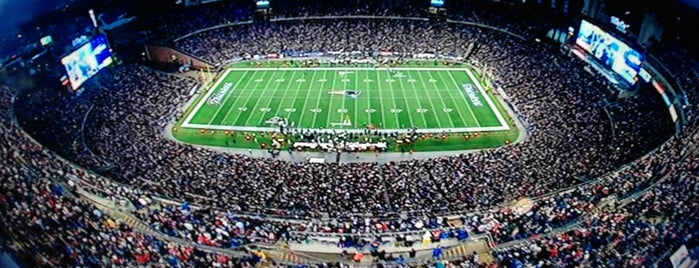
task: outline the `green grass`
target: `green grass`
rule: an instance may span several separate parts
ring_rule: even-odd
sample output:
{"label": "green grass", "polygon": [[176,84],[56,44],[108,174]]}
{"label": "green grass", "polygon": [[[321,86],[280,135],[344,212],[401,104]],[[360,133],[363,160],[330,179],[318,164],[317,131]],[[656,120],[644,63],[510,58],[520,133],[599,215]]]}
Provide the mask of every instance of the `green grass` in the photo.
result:
{"label": "green grass", "polygon": [[[404,130],[415,126],[419,131],[434,133],[403,149],[423,151],[474,149],[496,147],[516,139],[518,133],[511,119],[491,91],[481,85],[475,72],[466,66],[446,67],[440,64],[408,64],[391,68],[353,67],[348,66],[307,68],[281,67],[282,62],[267,62],[257,67],[252,67],[248,64],[237,64],[224,71],[216,80],[185,112],[185,116],[178,122],[173,132],[174,136],[183,142],[206,145],[246,148],[259,148],[259,144],[252,142],[253,134],[259,143],[269,143],[269,135],[260,134],[277,131],[278,127],[266,121],[275,117],[282,118],[298,128],[324,130],[332,129],[360,132],[370,126],[380,130]],[[445,138],[437,138],[441,132],[453,132]],[[360,92],[353,98],[347,91]],[[392,151],[399,151],[400,147],[391,145]]]}

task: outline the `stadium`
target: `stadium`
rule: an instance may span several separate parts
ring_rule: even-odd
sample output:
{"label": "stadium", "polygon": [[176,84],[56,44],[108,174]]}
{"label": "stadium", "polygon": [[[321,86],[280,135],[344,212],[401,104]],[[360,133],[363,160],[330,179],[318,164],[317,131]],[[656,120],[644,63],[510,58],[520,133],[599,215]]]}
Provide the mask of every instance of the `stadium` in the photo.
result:
{"label": "stadium", "polygon": [[79,0],[56,3],[0,3],[0,12],[5,14],[0,71],[1,157],[0,184],[1,267],[695,267],[699,261],[699,163],[697,156],[697,41],[688,25],[696,25],[698,7],[689,1],[627,3],[613,0],[519,1],[362,0],[321,2],[303,0],[273,1],[186,0],[182,1],[101,1]]}

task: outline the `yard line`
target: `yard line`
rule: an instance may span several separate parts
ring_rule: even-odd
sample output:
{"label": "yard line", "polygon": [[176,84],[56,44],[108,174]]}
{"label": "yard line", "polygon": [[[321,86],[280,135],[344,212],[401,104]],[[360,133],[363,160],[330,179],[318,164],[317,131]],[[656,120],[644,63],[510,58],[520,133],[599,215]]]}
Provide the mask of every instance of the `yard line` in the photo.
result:
{"label": "yard line", "polygon": [[490,97],[485,91],[480,83],[474,76],[470,69],[466,69],[466,73],[468,74],[472,81],[476,86],[481,94],[484,98],[493,112],[495,112],[495,114],[502,127],[504,127],[510,130],[509,126],[498,109],[497,108]]}
{"label": "yard line", "polygon": [[[396,100],[395,99],[395,95],[393,91],[393,83],[395,83],[395,81],[393,82],[387,84],[389,84],[391,96],[392,96],[391,99],[393,103],[393,109],[399,109],[397,106]],[[399,112],[398,114],[395,110],[394,113],[396,116],[397,123],[397,127],[395,128],[402,128],[400,121]],[[388,79],[397,80],[392,77],[390,71],[388,74]],[[411,123],[412,125],[412,120]]]}
{"label": "yard line", "polygon": [[[354,104],[354,116],[352,119],[353,123],[356,124],[358,121],[358,101],[356,98],[353,100]],[[354,73],[354,77],[355,83],[354,81],[354,86],[353,90],[358,90],[357,81],[358,83],[359,77],[358,72],[356,72]],[[354,126],[354,125],[352,126],[353,128]]]}
{"label": "yard line", "polygon": [[432,110],[435,115],[435,122],[436,120],[439,127],[439,128],[443,128],[443,127],[440,120],[439,121],[439,116],[438,111],[435,107],[430,96],[430,92],[424,81],[425,80],[422,74],[422,72],[417,72],[421,82],[423,84],[424,92],[428,99],[428,101],[430,104],[432,108]]}
{"label": "yard line", "polygon": [[[306,95],[303,106],[301,108],[300,116],[297,123],[295,127],[298,128],[302,128],[301,124],[303,120],[303,116],[305,112],[308,108],[307,103],[311,92],[313,87],[311,86],[315,80],[315,76],[317,72],[318,71],[312,71],[312,75],[310,80],[309,88],[306,89]],[[314,116],[314,120],[313,123],[315,121],[315,117]],[[299,89],[300,91],[300,86]]]}
{"label": "yard line", "polygon": [[[310,126],[308,126],[308,128],[312,128],[317,118],[318,112],[314,112],[313,120],[312,121]],[[319,95],[317,99],[315,107],[312,109],[317,109],[321,99],[322,95]],[[323,79],[326,79],[327,70],[324,70],[323,73]],[[322,94],[322,88],[317,91],[320,92]]]}
{"label": "yard line", "polygon": [[[289,82],[287,86],[283,93],[281,101],[277,104],[273,106],[276,106],[267,114],[274,116],[279,116],[279,109],[283,109],[282,104],[288,93],[292,81],[294,81],[295,74],[299,72],[291,72],[291,78],[289,78],[289,81],[284,80],[286,81],[284,82]],[[277,93],[279,89],[279,84],[281,84],[282,83],[278,83],[276,89],[272,92],[271,96],[276,96]],[[266,120],[264,116],[263,116],[257,124],[258,125],[262,124]],[[269,107],[272,103],[273,98],[270,98],[265,107]],[[289,77],[283,76],[285,77],[285,79]]]}
{"label": "yard line", "polygon": [[[465,117],[462,112],[463,109],[460,109],[459,103],[455,102],[456,99],[453,97],[452,90],[456,89],[464,99],[463,100],[465,105],[469,111],[471,116],[476,124],[479,126],[481,126],[472,110],[471,105],[468,100],[469,100],[464,94],[461,87],[451,74],[451,72],[447,72],[455,88],[450,88],[447,92],[453,99],[451,99],[455,106],[459,107],[457,110],[462,121],[465,127],[470,126],[465,119]],[[444,76],[440,73],[438,73],[439,77],[444,80]]]}
{"label": "yard line", "polygon": [[[244,90],[245,87],[246,89],[249,84],[251,84],[249,83],[255,79],[248,79],[248,80],[243,88],[243,89],[233,88],[231,90],[235,90],[239,93],[238,94],[234,101],[232,105],[228,110],[221,122],[220,125],[225,125],[227,120],[226,120],[231,112],[237,110],[236,105],[241,98],[242,94],[243,95]],[[231,123],[235,123],[235,120],[231,122]],[[241,113],[240,110],[239,113]]]}
{"label": "yard line", "polygon": [[[382,85],[381,78],[381,72],[377,71],[376,70],[377,76],[377,85],[379,93],[379,97],[381,101],[382,106],[380,110],[381,110],[382,114],[382,122],[380,128],[383,129],[388,128],[386,124],[385,110],[384,103],[385,99],[383,97],[381,83]],[[396,121],[398,121],[398,118],[396,113]]]}
{"label": "yard line", "polygon": [[[231,96],[232,96],[236,88],[243,79],[248,72],[249,71],[245,71],[245,73],[238,80],[234,85],[234,86],[229,89],[224,99],[224,100],[219,103],[219,107],[216,110],[216,111],[209,120],[208,119],[207,125],[211,125],[212,122],[215,117],[219,114],[221,110],[225,105],[230,97]],[[227,75],[224,79],[225,79],[229,78],[228,77]],[[211,90],[215,90],[217,89],[213,89]]]}
{"label": "yard line", "polygon": [[[443,106],[443,109],[457,109],[457,107],[446,107],[446,104],[441,93],[441,90],[444,90],[440,88],[435,90],[439,96],[439,99]],[[443,110],[443,112],[447,115],[446,117],[448,118],[452,125],[452,128],[456,127],[456,126],[453,121],[453,120],[450,115],[450,113]],[[437,80],[432,77],[431,71],[426,73],[429,75],[430,79]]]}
{"label": "yard line", "polygon": [[[424,109],[424,107],[422,107],[421,98],[417,97],[419,96],[417,88],[415,86],[415,82],[410,82],[411,86],[415,95],[415,99],[419,100],[418,101],[418,104],[420,109]],[[424,128],[428,128],[427,121],[425,115],[425,113],[419,113],[422,117],[424,125]],[[412,77],[412,72],[408,72],[408,75],[409,79],[416,80],[416,79]],[[407,101],[407,95],[406,97],[406,103]]]}
{"label": "yard line", "polygon": [[[415,127],[415,125],[412,116],[412,111],[409,109],[411,108],[407,100],[407,97],[405,93],[406,88],[405,87],[402,78],[407,77],[404,75],[401,77],[398,77],[400,82],[400,90],[404,98],[405,108],[404,108],[406,113],[407,111],[410,124],[410,128]],[[402,71],[401,74],[403,74]]]}
{"label": "yard line", "polygon": [[[333,128],[331,124],[332,121],[330,121],[333,108],[332,106],[332,102],[334,98],[333,94],[329,96],[328,110],[328,114],[326,120],[326,126],[329,128]],[[337,78],[333,73],[333,79],[332,86],[330,90],[332,91],[336,91],[335,86]],[[339,69],[335,71],[339,71],[342,69]],[[319,95],[319,99],[321,98]],[[343,78],[338,78],[341,79]]]}
{"label": "yard line", "polygon": [[[371,107],[371,101],[370,92],[372,91],[370,88],[370,82],[367,81],[371,78],[369,78],[369,70],[365,70],[365,79],[367,95],[368,102],[367,103],[367,110],[371,109],[373,108],[374,109],[376,108]],[[367,124],[371,124],[372,120],[371,121],[372,115],[372,113],[368,112],[367,111],[368,117],[368,119]]]}
{"label": "yard line", "polygon": [[[460,95],[462,96],[467,103],[468,105],[467,105],[470,112],[478,127],[482,126],[481,125],[470,104],[469,104],[469,100],[468,96],[464,93],[462,88],[459,88]],[[448,72],[449,75],[452,81],[458,86],[459,86],[457,81],[456,81],[451,72]]]}
{"label": "yard line", "polygon": [[[295,93],[294,92],[294,97],[292,98],[291,107],[286,107],[289,108],[298,109],[295,104],[295,100],[296,100],[304,82],[297,82],[298,86]],[[291,123],[290,120],[292,112],[290,111],[288,112],[287,113],[287,120],[289,124]],[[302,72],[302,79],[306,81],[307,81],[304,74]],[[284,96],[284,99],[286,99],[286,96]],[[296,80],[294,80],[292,81],[296,82]]]}
{"label": "yard line", "polygon": [[[250,100],[252,96],[255,96],[254,92],[261,89],[257,88],[250,91],[254,93],[249,95],[243,102],[242,102],[245,106],[249,100]],[[232,122],[232,124],[235,124],[239,119],[243,112],[239,112],[236,116]],[[252,115],[254,107],[248,107],[246,106],[248,114]],[[270,77],[265,87],[266,88],[272,80],[274,73],[272,72]],[[268,71],[264,71],[261,77],[266,77]],[[236,104],[238,100],[239,100],[243,98],[240,98],[236,100]],[[252,79],[248,81],[252,81],[254,79]]]}
{"label": "yard line", "polygon": [[[250,120],[254,115],[256,109],[258,109],[259,101],[260,103],[261,98],[258,98],[255,104],[252,108],[248,108],[248,111],[252,111],[249,114],[248,118],[246,120],[243,125],[246,126],[248,125]],[[273,78],[275,73],[273,71],[272,76],[266,84],[262,91],[259,95],[255,95],[258,96],[264,96],[268,89],[270,88],[269,84],[275,79]],[[279,86],[278,82],[277,87]]]}
{"label": "yard line", "polygon": [[[347,93],[346,95],[347,88],[347,84],[349,83],[342,81],[349,78],[345,78],[348,76],[346,72],[345,74],[339,77],[341,77],[341,82],[343,83],[342,89],[343,87],[343,92],[345,92],[345,94],[342,95],[342,109],[346,109],[345,105],[346,101]],[[340,114],[340,120],[337,122],[343,122],[345,117],[346,117],[347,113],[343,113],[345,114]]]}
{"label": "yard line", "polygon": [[[263,99],[258,97],[256,103],[255,101],[255,106],[253,106],[252,112],[248,118],[243,125],[248,126],[246,125],[250,124],[250,119],[252,119],[254,112],[259,108],[256,106],[260,105],[260,101]],[[268,86],[266,86],[258,96],[265,96],[265,93],[267,93],[267,90],[270,89],[269,83],[268,81]],[[277,85],[272,92],[277,92],[278,89],[279,91],[279,84],[284,83],[282,82],[276,82],[275,78],[275,83],[277,83]],[[260,121],[264,122],[264,117],[268,113],[260,111],[262,114],[262,118]],[[286,83],[286,79],[284,75],[281,76],[281,77],[276,79],[283,79]],[[261,108],[269,108],[269,103],[267,106],[263,107],[258,107]],[[255,123],[256,126],[260,126],[259,121],[256,125]],[[268,80],[272,82],[272,79]]]}

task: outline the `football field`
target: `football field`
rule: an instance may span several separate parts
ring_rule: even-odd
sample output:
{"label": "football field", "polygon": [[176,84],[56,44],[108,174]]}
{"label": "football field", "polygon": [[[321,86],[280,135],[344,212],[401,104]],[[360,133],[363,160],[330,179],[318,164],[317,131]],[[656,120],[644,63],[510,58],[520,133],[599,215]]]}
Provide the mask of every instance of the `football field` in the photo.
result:
{"label": "football field", "polygon": [[368,128],[382,130],[402,130],[415,127],[422,132],[477,132],[510,130],[506,117],[496,106],[496,100],[490,97],[470,68],[388,68],[317,67],[309,68],[228,68],[193,105],[185,117],[181,126],[187,128],[246,131],[277,131],[279,121],[301,129],[362,131]]}

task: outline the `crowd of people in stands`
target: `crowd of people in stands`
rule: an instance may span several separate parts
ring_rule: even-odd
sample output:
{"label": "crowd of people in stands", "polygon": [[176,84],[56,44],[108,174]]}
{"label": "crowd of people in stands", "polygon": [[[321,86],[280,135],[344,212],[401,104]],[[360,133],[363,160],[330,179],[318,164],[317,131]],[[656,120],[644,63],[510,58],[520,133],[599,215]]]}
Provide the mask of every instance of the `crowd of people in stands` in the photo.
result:
{"label": "crowd of people in stands", "polygon": [[[197,81],[130,64],[109,70],[87,84],[93,88],[79,97],[57,94],[49,87],[13,97],[10,88],[1,89],[2,153],[8,164],[0,168],[0,212],[6,232],[27,241],[30,254],[41,253],[49,264],[73,265],[109,264],[129,266],[158,263],[174,266],[246,266],[261,260],[257,254],[241,254],[234,257],[168,241],[135,230],[79,197],[78,189],[136,206],[134,214],[156,232],[200,245],[239,250],[250,243],[273,243],[277,240],[311,242],[315,233],[333,234],[354,241],[365,234],[393,236],[396,241],[404,240],[399,232],[424,231],[435,233],[489,235],[497,244],[525,239],[532,241],[496,251],[496,262],[507,267],[530,263],[557,267],[576,264],[627,266],[651,264],[680,244],[697,245],[697,160],[687,154],[696,144],[696,123],[691,123],[681,135],[671,138],[666,118],[651,107],[662,106],[657,98],[641,97],[620,100],[610,97],[605,83],[568,58],[554,56],[545,45],[525,44],[518,38],[473,27],[438,28],[421,21],[334,20],[234,26],[195,34],[176,43],[176,47],[217,63],[248,54],[293,51],[386,50],[407,53],[424,52],[465,56],[470,41],[479,49],[467,59],[478,68],[490,68],[518,114],[526,119],[530,136],[521,143],[497,149],[440,158],[387,163],[309,164],[250,158],[177,143],[163,136],[164,129],[177,115],[177,111]],[[681,57],[661,49],[658,53],[685,88],[697,88],[697,81]],[[468,17],[528,34],[543,26],[534,22],[527,28],[502,17],[480,12]],[[159,22],[173,36],[221,22],[203,20],[172,23],[165,19]],[[13,107],[20,126],[47,149],[30,141],[13,122]],[[46,151],[51,151],[104,177],[69,165]],[[170,199],[177,205],[159,203],[153,199]],[[527,206],[513,206],[513,202],[527,200]],[[456,217],[460,225],[448,225]],[[696,112],[687,106],[691,118]],[[691,104],[697,98],[688,94]],[[611,208],[602,206],[611,200]]]}

